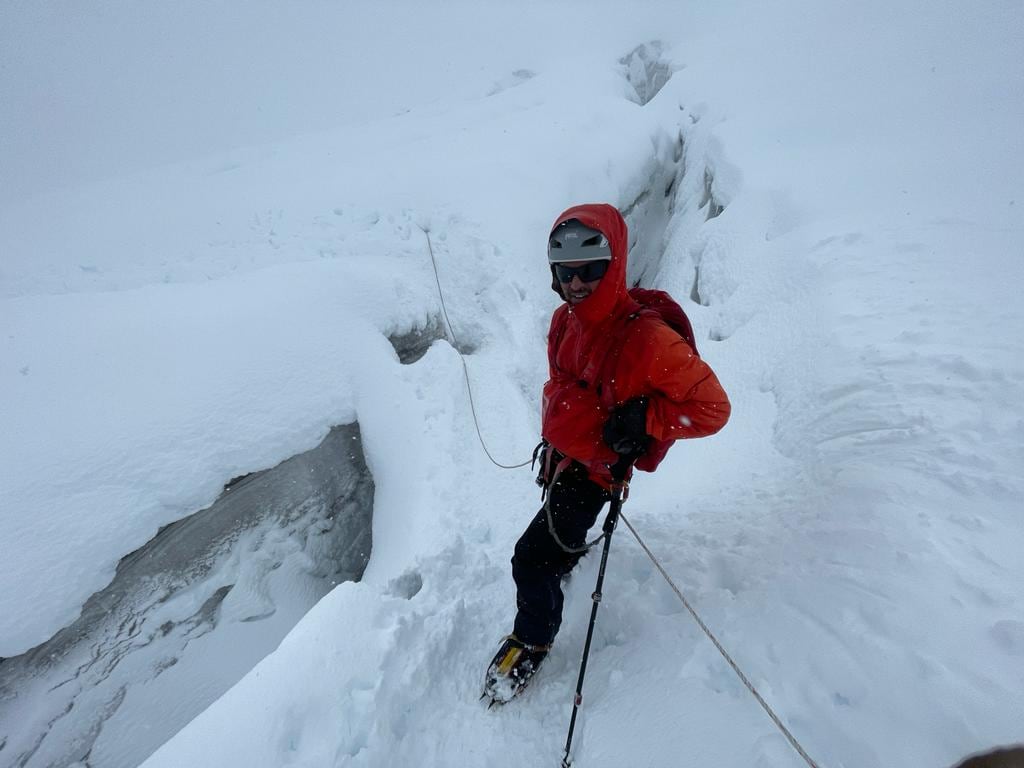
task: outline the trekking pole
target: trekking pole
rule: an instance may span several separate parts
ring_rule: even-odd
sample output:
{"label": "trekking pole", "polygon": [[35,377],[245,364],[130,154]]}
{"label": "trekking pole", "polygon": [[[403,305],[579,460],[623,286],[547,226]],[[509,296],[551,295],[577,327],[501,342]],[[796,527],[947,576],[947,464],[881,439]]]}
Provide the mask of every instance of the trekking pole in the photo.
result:
{"label": "trekking pole", "polygon": [[601,593],[609,552],[612,533],[616,526],[623,501],[622,494],[625,483],[618,480],[612,489],[612,497],[609,511],[603,526],[604,537],[605,541],[595,590],[592,595],[593,605],[580,668],[570,723],[561,768],[567,768],[571,765],[570,752],[571,744],[579,708],[582,703],[582,690],[599,604],[602,597]]}

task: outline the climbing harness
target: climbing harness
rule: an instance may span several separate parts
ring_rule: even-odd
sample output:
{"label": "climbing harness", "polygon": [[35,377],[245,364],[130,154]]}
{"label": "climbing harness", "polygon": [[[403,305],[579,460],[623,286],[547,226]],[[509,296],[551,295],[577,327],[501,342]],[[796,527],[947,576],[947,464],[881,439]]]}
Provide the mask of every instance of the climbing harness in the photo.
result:
{"label": "climbing harness", "polygon": [[463,355],[458,350],[458,343],[448,315],[439,277],[437,262],[435,257],[428,228],[420,227],[425,235],[427,242],[442,310],[450,340],[457,352],[462,365],[472,415],[479,441],[485,453],[492,463],[502,469],[515,469],[531,464],[533,459],[517,464],[508,465],[498,462],[492,455],[483,439],[474,401],[467,364]]}
{"label": "climbing harness", "polygon": [[571,465],[572,461],[559,452],[544,439],[535,448],[531,465],[539,460],[540,464],[540,471],[536,483],[542,487],[542,509],[545,514],[549,535],[558,547],[563,551],[569,554],[581,554],[585,553],[602,541],[605,536],[604,532],[590,542],[585,542],[582,546],[574,547],[563,542],[556,529],[550,503],[550,495],[549,490],[558,480],[561,473]]}

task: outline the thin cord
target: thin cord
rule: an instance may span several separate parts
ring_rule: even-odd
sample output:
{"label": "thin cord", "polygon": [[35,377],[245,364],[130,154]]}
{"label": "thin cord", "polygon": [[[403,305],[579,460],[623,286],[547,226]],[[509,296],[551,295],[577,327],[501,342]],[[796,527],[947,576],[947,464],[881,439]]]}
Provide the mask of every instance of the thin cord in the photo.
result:
{"label": "thin cord", "polygon": [[709,638],[737,675],[745,686],[760,704],[791,745],[804,760],[810,768],[819,768],[818,764],[812,759],[793,735],[786,727],[761,695],[753,685],[703,621],[651,551],[642,540],[625,515],[620,512],[620,516],[637,541],[705,634]]}
{"label": "thin cord", "polygon": [[543,509],[546,515],[546,519],[549,533],[552,538],[558,547],[568,554],[582,554],[587,552],[603,540],[607,534],[603,533],[590,542],[586,542],[580,547],[571,547],[563,542],[556,531],[550,506],[551,495],[549,491],[544,502]]}
{"label": "thin cord", "polygon": [[503,469],[515,469],[529,465],[534,461],[531,459],[519,464],[509,465],[500,463],[492,456],[483,439],[474,401],[467,364],[463,355],[458,349],[458,342],[448,315],[439,277],[438,268],[429,232],[426,228],[421,228],[425,234],[431,259],[442,310],[445,321],[451,341],[459,356],[463,369],[471,411],[479,441],[485,453],[492,463]]}

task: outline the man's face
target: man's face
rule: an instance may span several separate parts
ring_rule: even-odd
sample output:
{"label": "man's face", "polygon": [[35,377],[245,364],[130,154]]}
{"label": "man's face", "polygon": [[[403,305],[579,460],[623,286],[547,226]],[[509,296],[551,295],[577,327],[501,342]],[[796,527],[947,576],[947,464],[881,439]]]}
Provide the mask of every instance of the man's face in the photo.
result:
{"label": "man's face", "polygon": [[[563,262],[556,266],[556,272],[562,292],[568,302],[575,305],[580,303],[590,296],[600,283],[608,265],[606,260],[595,262],[591,261]],[[581,279],[592,276],[588,273],[599,273],[598,277],[588,280]],[[566,273],[572,273],[569,282],[565,281]],[[575,270],[582,270],[582,274],[573,272]]]}

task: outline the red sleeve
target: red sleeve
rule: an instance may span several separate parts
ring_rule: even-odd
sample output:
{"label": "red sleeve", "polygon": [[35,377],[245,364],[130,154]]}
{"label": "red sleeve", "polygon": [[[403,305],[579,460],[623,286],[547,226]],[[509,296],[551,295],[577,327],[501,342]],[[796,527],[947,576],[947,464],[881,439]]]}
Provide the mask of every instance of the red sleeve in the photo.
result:
{"label": "red sleeve", "polygon": [[647,414],[647,433],[658,440],[670,440],[701,437],[713,434],[720,430],[728,420],[731,410],[730,402],[713,371],[678,334],[666,325],[660,322],[650,325],[648,332],[653,335],[642,348],[649,351],[645,356],[647,385],[655,392],[650,398]]}

